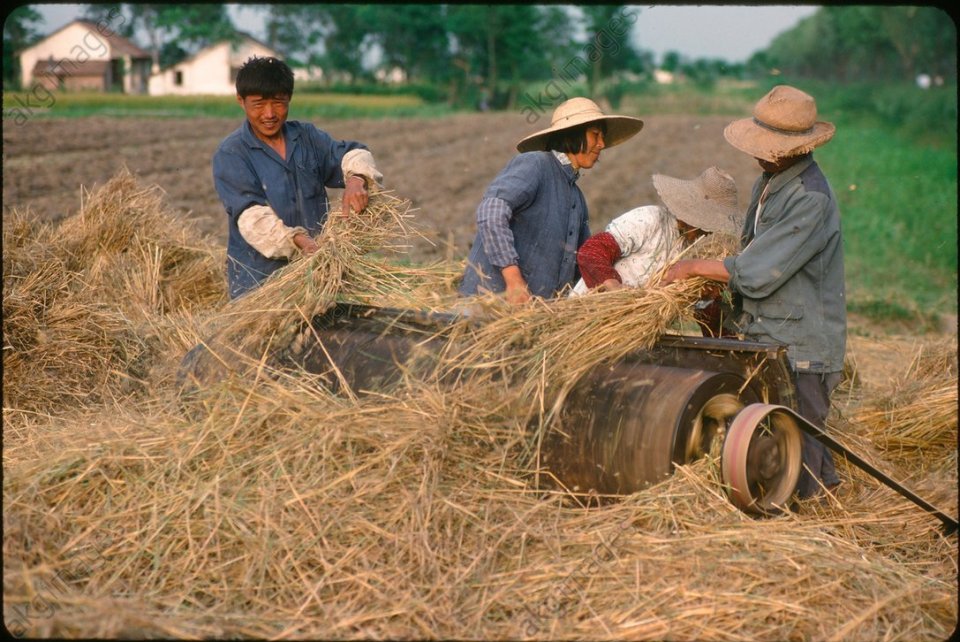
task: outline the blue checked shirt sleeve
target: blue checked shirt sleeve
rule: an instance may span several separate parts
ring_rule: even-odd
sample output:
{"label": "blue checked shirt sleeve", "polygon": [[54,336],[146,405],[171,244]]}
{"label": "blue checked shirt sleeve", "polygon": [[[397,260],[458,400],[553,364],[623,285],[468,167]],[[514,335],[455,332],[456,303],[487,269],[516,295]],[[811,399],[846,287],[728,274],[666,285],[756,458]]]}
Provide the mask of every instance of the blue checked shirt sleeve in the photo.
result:
{"label": "blue checked shirt sleeve", "polygon": [[518,264],[519,256],[515,248],[513,231],[509,228],[512,215],[511,207],[505,200],[495,197],[487,197],[482,200],[477,209],[477,225],[487,257],[492,265],[501,269],[507,266]]}

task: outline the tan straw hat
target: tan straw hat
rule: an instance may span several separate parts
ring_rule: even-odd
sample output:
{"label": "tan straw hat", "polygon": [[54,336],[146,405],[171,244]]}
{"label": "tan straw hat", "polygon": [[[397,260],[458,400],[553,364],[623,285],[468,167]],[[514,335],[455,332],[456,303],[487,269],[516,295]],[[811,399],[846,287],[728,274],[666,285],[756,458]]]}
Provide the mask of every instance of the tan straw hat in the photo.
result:
{"label": "tan straw hat", "polygon": [[787,85],[780,85],[775,87],[754,106],[753,117],[734,121],[725,128],[724,137],[732,146],[755,157],[771,162],[776,162],[783,158],[804,154],[829,141],[835,133],[835,126],[830,122],[817,121],[817,110],[815,100],[803,91]]}
{"label": "tan straw hat", "polygon": [[610,147],[624,142],[642,129],[643,121],[635,117],[616,115],[605,115],[596,103],[589,99],[581,97],[574,97],[558,105],[553,113],[550,127],[523,138],[517,145],[517,150],[521,152],[545,150],[547,140],[551,134],[583,124],[598,121],[606,121],[607,132],[604,138],[605,146]]}
{"label": "tan straw hat", "polygon": [[702,172],[696,179],[684,180],[658,174],[653,174],[653,183],[661,199],[673,215],[688,225],[709,232],[723,232],[738,235],[742,221],[742,215],[739,208],[736,184],[731,176],[717,167],[710,167]]}

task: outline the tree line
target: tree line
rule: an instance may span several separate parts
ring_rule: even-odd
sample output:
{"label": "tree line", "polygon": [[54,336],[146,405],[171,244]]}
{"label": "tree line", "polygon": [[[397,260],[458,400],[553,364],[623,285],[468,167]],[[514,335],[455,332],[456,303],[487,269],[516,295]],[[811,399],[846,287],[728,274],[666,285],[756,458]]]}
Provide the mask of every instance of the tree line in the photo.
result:
{"label": "tree line", "polygon": [[845,82],[852,81],[914,80],[920,74],[955,80],[957,72],[957,28],[950,15],[935,6],[849,6],[831,5],[822,8],[773,40],[767,49],[755,55],[749,62],[748,67],[755,70],[777,69],[793,75]]}
{"label": "tree line", "polygon": [[[278,51],[294,66],[323,68],[325,81],[357,89],[376,85],[377,71],[394,71],[407,87],[419,87],[454,105],[476,104],[491,108],[520,107],[534,112],[563,96],[580,90],[616,105],[625,85],[648,82],[656,65],[654,56],[632,38],[632,26],[642,18],[642,7],[625,5],[275,4],[255,6],[263,13],[264,43]],[[724,76],[743,78],[768,76],[772,70],[829,80],[911,80],[920,72],[954,79],[956,72],[956,28],[951,18],[939,8],[920,6],[826,6],[776,38],[767,49],[754,55],[746,65],[717,60],[690,60],[675,52],[667,52],[659,66],[703,84]],[[143,46],[161,68],[177,62],[206,46],[238,35],[224,4],[168,4],[106,3],[83,5],[84,17],[95,22],[107,16],[120,16],[111,27]],[[4,25],[4,83],[15,83],[20,76],[15,53],[40,38],[41,15],[28,5],[13,10]]]}

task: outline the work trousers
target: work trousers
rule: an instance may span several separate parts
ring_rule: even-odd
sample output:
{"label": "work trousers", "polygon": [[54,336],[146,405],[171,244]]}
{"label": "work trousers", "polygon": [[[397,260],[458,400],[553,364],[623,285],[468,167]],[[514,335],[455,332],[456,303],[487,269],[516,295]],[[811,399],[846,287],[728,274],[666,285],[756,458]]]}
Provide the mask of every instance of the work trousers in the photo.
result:
{"label": "work trousers", "polygon": [[[809,498],[821,492],[821,485],[830,488],[840,483],[830,450],[817,440],[804,432],[802,436],[802,468],[796,490],[797,497],[801,499]],[[816,426],[825,429],[830,406],[830,396],[841,380],[842,373],[805,373],[795,373],[798,408],[798,413]]]}

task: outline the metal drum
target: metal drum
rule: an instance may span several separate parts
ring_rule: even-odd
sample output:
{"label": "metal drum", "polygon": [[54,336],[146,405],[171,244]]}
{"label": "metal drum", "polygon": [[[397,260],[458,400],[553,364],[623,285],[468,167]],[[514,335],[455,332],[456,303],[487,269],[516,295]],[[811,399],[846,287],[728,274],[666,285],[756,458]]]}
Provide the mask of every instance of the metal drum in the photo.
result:
{"label": "metal drum", "polygon": [[672,473],[674,464],[688,463],[720,443],[730,420],[747,404],[758,400],[751,386],[744,388],[744,379],[735,374],[657,365],[633,361],[594,369],[573,389],[564,403],[564,408],[545,439],[543,464],[560,485],[576,493],[628,494],[660,481]]}
{"label": "metal drum", "polygon": [[[674,465],[687,463],[713,450],[718,454],[737,414],[747,405],[759,402],[792,407],[796,399],[784,347],[738,340],[665,335],[648,350],[635,351],[614,363],[595,367],[573,386],[543,436],[541,471],[571,492],[624,496],[672,475]],[[271,368],[294,368],[319,376],[334,391],[346,386],[359,396],[369,391],[386,391],[406,377],[432,374],[444,342],[436,333],[458,319],[458,315],[340,304],[290,332],[291,339],[272,351],[264,363]],[[791,433],[780,420],[771,432],[748,427],[734,431],[738,437],[728,441],[723,453],[725,481],[735,480],[748,490],[731,498],[743,510],[767,509],[770,499],[775,504],[792,491],[800,455]],[[224,340],[214,335],[184,357],[178,377],[183,398],[245,366],[243,359],[234,359]]]}

